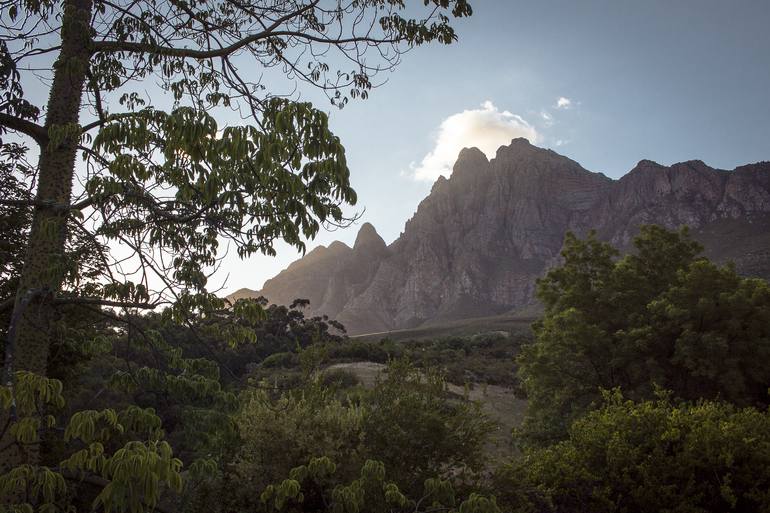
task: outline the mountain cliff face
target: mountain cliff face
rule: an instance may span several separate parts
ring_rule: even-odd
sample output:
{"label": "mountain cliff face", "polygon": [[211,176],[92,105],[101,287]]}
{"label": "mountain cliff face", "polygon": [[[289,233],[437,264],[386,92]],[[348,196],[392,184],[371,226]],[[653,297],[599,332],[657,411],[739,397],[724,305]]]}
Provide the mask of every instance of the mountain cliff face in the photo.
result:
{"label": "mountain cliff face", "polygon": [[525,139],[515,139],[490,161],[478,148],[463,149],[449,179],[439,178],[398,239],[388,247],[370,223],[362,226],[353,248],[339,242],[312,251],[265,284],[261,291],[240,290],[234,296],[263,295],[276,304],[287,304],[297,297],[310,299],[310,314],[324,313],[343,322],[351,333],[379,332],[462,318],[492,315],[513,311],[533,304],[535,279],[557,262],[564,235],[569,230],[582,235],[594,228],[601,238],[627,250],[640,224],[657,223],[673,229],[686,224],[706,247],[706,255],[718,261],[734,260],[739,272],[770,278],[770,162],[739,167],[732,171],[715,170],[696,160],[665,167],[645,159],[618,181],[583,169],[579,164],[552,151],[531,146]]}

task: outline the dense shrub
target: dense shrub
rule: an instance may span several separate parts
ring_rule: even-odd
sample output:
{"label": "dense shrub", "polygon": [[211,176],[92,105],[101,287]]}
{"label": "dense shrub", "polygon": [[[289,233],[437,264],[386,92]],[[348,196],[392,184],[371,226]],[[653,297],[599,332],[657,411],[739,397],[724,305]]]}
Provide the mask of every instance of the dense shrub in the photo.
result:
{"label": "dense shrub", "polygon": [[379,363],[385,363],[392,358],[398,357],[401,352],[396,346],[389,344],[384,344],[359,340],[348,339],[339,343],[328,345],[328,355],[329,359],[343,361],[367,361]]}
{"label": "dense shrub", "polygon": [[293,368],[299,366],[299,358],[296,353],[288,352],[278,352],[267,357],[261,362],[261,366],[267,368]]}
{"label": "dense shrub", "polygon": [[770,377],[770,288],[764,280],[743,278],[730,266],[719,267],[698,255],[702,248],[685,231],[671,232],[656,226],[645,226],[635,240],[636,253],[617,259],[618,251],[590,235],[585,241],[568,234],[562,254],[565,262],[538,281],[538,294],[545,306],[545,317],[534,325],[535,341],[524,346],[518,361],[520,378],[530,401],[525,430],[530,442],[547,443],[564,437],[570,423],[601,401],[600,390],[620,387],[627,396],[638,401],[653,398],[656,386],[672,391],[675,397],[693,401],[702,398],[726,400],[740,406],[766,407],[770,401],[767,389]]}
{"label": "dense shrub", "polygon": [[[322,385],[324,378],[299,389],[285,392],[275,399],[264,389],[249,391],[238,420],[242,442],[231,471],[223,485],[226,489],[245,490],[245,494],[258,493],[268,485],[286,477],[292,468],[302,465],[314,457],[329,457],[336,463],[335,479],[345,483],[355,479],[365,461],[369,459],[382,462],[388,470],[388,478],[408,494],[421,494],[425,479],[439,477],[470,481],[482,470],[485,458],[482,448],[493,427],[475,404],[455,400],[446,395],[444,379],[436,372],[420,372],[405,361],[394,361],[372,390],[358,390],[353,401],[340,400],[335,391]],[[238,498],[244,508],[250,499],[245,496]]]}
{"label": "dense shrub", "polygon": [[635,402],[623,399],[618,391],[607,395],[605,405],[576,421],[570,429],[568,439],[552,446],[527,451],[522,459],[500,473],[497,489],[507,491],[505,499],[510,510],[547,512],[600,513],[663,511],[672,512],[767,512],[770,507],[770,413],[750,408],[740,409],[727,403],[706,401],[676,405],[666,397],[651,401]]}
{"label": "dense shrub", "polygon": [[355,373],[349,370],[343,369],[332,369],[324,371],[321,375],[321,384],[325,387],[333,389],[347,389],[359,385],[361,381]]}

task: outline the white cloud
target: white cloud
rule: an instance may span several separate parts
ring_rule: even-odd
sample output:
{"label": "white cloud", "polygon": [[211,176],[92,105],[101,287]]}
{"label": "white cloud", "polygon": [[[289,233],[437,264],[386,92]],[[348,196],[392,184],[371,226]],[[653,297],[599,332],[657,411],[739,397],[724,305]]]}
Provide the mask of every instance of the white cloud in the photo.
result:
{"label": "white cloud", "polygon": [[508,111],[501,111],[489,100],[482,104],[480,109],[468,110],[447,117],[440,125],[436,139],[435,147],[424,157],[419,165],[412,165],[415,179],[433,181],[441,175],[448,177],[451,173],[453,165],[461,149],[465,147],[477,147],[490,158],[494,156],[497,149],[501,146],[510,144],[511,140],[518,137],[524,137],[535,143],[540,140],[540,136],[534,128],[522,118]]}
{"label": "white cloud", "polygon": [[566,97],[562,97],[557,98],[556,107],[558,109],[569,109],[572,105],[572,100]]}

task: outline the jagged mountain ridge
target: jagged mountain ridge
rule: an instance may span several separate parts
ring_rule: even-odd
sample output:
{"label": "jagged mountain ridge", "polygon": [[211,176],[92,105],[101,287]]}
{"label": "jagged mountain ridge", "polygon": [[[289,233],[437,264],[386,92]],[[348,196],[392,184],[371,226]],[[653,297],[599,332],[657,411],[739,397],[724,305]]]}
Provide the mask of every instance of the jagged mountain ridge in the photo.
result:
{"label": "jagged mountain ridge", "polygon": [[586,170],[577,163],[550,150],[537,148],[524,139],[514,139],[510,145],[501,147],[491,161],[477,148],[462,149],[449,179],[440,176],[398,239],[388,246],[369,222],[363,225],[352,248],[340,242],[315,249],[264,284],[262,291],[239,290],[232,297],[263,295],[273,303],[286,304],[299,297],[310,299],[310,315],[324,313],[343,322],[351,333],[387,331],[462,318],[492,315],[515,310],[533,304],[535,279],[557,262],[564,235],[569,230],[581,234],[595,228],[600,237],[626,250],[641,223],[654,223],[674,228],[687,224],[705,245],[707,255],[718,261],[733,260],[740,272],[770,278],[770,162],[742,166],[732,171],[716,170],[697,160],[665,167],[645,159],[618,181]]}

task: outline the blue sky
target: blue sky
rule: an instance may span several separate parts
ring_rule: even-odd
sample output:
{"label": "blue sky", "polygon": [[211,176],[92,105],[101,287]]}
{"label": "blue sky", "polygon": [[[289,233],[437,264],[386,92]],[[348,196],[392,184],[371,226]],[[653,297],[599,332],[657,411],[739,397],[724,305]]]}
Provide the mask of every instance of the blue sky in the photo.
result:
{"label": "blue sky", "polygon": [[[360,199],[353,211],[363,213],[361,222],[370,221],[388,243],[396,239],[432,183],[414,175],[433,176],[460,133],[469,145],[492,144],[509,130],[514,135],[536,134],[537,142],[581,163],[586,168],[617,179],[643,158],[666,164],[698,158],[713,166],[726,168],[770,158],[770,1],[738,0],[730,2],[711,0],[539,0],[535,2],[474,0],[474,16],[456,25],[460,40],[455,45],[424,47],[407,54],[402,64],[368,100],[353,102],[340,111],[307,94],[319,107],[328,110],[332,126],[346,146],[353,182]],[[256,289],[299,256],[295,251],[280,245],[278,258],[256,257],[240,262],[230,257],[223,269],[229,276],[226,291],[244,287]],[[359,226],[333,232],[320,234],[307,248],[340,240],[352,245]]]}
{"label": "blue sky", "polygon": [[[353,101],[339,111],[317,91],[300,88],[301,97],[329,113],[331,126],[346,147],[352,182],[360,201],[347,212],[362,214],[358,225],[332,232],[322,232],[307,248],[339,240],[352,245],[361,222],[371,222],[388,244],[396,239],[439,173],[449,174],[452,162],[462,146],[478,146],[492,158],[497,147],[520,135],[571,158],[589,169],[618,179],[643,158],[666,164],[693,159],[724,169],[770,157],[770,0],[550,0],[522,1],[472,0],[474,15],[455,24],[460,41],[452,45],[420,47],[407,54],[395,72],[379,76],[388,80],[364,101]],[[241,262],[232,250],[221,267],[215,286],[226,277],[225,293],[244,287],[256,289],[300,256],[293,248],[279,244],[277,257],[254,256]],[[138,84],[159,108],[170,108],[171,99],[160,95],[152,83]],[[47,87],[32,76],[27,92],[42,104],[48,93]],[[228,110],[217,114],[221,126],[244,122]],[[271,84],[281,92],[291,91],[291,86],[277,80]]]}

